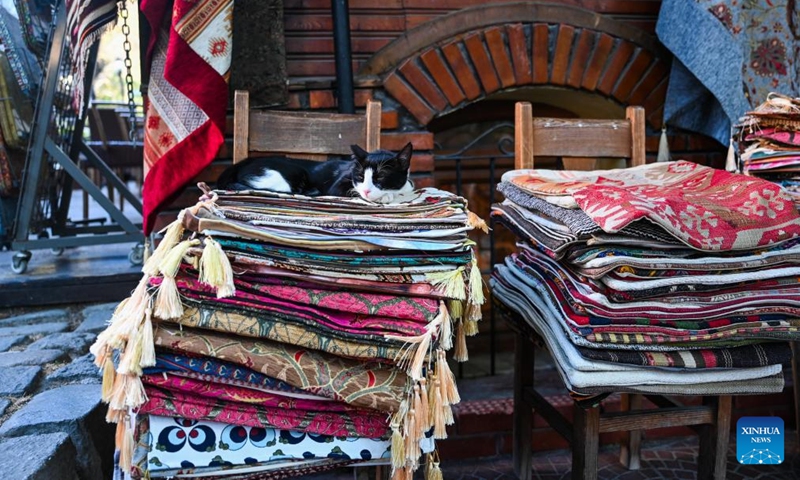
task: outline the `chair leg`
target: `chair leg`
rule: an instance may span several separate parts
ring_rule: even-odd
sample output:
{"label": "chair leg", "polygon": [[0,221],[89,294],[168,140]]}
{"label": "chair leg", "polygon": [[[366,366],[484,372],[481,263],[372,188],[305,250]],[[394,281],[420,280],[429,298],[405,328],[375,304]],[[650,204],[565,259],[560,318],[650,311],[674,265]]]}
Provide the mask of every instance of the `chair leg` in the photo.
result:
{"label": "chair leg", "polygon": [[525,389],[533,387],[534,356],[534,345],[523,335],[517,333],[515,341],[514,395],[513,426],[513,463],[515,473],[520,480],[528,480],[532,479],[531,450],[532,426],[532,405],[525,401],[524,395]]}
{"label": "chair leg", "polygon": [[727,457],[730,432],[732,403],[731,396],[721,396],[717,397],[703,397],[704,405],[715,405],[715,423],[704,427],[700,436],[700,442],[698,456],[698,480],[724,480],[726,476]]}
{"label": "chair leg", "polygon": [[[626,432],[620,450],[620,462],[630,470],[640,470],[640,448],[642,436],[642,431],[636,430]],[[631,394],[623,393],[621,396],[621,410],[624,411],[638,410],[642,408],[642,394]]]}
{"label": "chair leg", "polygon": [[580,407],[574,404],[572,459],[572,480],[597,480],[598,476],[599,423],[600,414],[598,406],[585,409]]}

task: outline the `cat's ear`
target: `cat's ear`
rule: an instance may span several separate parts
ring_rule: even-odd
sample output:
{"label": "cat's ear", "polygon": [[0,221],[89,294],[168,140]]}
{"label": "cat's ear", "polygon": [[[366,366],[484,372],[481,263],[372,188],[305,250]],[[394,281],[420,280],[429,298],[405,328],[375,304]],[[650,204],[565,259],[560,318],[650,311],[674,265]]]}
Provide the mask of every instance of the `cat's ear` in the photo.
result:
{"label": "cat's ear", "polygon": [[397,158],[400,163],[401,167],[407,171],[410,167],[410,163],[413,152],[413,147],[411,141],[397,154]]}
{"label": "cat's ear", "polygon": [[358,145],[352,145],[350,146],[352,153],[353,151],[353,156],[359,163],[363,163],[368,157],[368,153]]}

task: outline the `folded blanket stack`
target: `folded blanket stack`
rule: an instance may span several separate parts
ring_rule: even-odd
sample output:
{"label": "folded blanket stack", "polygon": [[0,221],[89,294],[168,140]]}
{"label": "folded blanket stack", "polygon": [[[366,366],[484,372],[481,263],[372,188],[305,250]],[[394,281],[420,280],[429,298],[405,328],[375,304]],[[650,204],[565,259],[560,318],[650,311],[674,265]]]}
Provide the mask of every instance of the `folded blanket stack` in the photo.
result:
{"label": "folded blanket stack", "polygon": [[482,282],[467,232],[476,227],[487,230],[484,222],[467,210],[466,200],[439,190],[424,188],[392,204],[380,205],[354,198],[296,196],[264,192],[207,192],[197,205],[183,211],[142,269],[145,275],[131,297],[122,302],[92,350],[104,372],[103,398],[109,405],[108,420],[117,422],[121,469],[133,477],[185,475],[234,475],[238,478],[266,479],[310,472],[354,462],[385,458],[392,463],[396,478],[409,478],[423,461],[431,477],[440,474],[433,439],[446,438],[446,426],[453,424],[452,406],[460,400],[445,352],[453,348],[456,361],[467,360],[465,336],[475,334],[484,299]]}
{"label": "folded blanket stack", "polygon": [[781,184],[796,204],[800,206],[800,100],[775,93],[771,93],[766,101],[754,110],[746,114],[735,128],[734,138],[738,140],[741,156],[743,173],[760,177]]}
{"label": "folded blanket stack", "polygon": [[767,181],[680,161],[624,169],[588,172],[533,170],[514,170],[504,175],[499,188],[507,200],[494,206],[492,215],[517,234],[519,250],[495,268],[491,281],[494,298],[543,337],[568,388],[577,395],[592,395],[614,391],[682,394],[723,394],[779,392],[783,387],[782,363],[790,359],[791,351],[786,341],[800,338],[800,215],[785,192]]}

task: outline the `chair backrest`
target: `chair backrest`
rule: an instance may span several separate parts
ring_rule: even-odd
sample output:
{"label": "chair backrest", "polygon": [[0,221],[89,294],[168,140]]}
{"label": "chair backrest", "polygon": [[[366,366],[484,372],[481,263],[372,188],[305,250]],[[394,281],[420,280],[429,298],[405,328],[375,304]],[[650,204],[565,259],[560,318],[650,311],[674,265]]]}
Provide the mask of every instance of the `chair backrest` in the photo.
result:
{"label": "chair backrest", "polygon": [[325,160],[327,155],[351,155],[350,145],[357,144],[369,152],[380,148],[380,132],[381,106],[380,102],[368,101],[366,114],[351,114],[257,110],[251,110],[249,104],[249,92],[236,90],[234,100],[234,119],[233,162],[236,163],[248,157],[251,153],[266,154],[285,154],[292,157],[316,160]]}
{"label": "chair backrest", "polygon": [[533,118],[531,104],[527,102],[517,102],[515,112],[515,169],[534,169],[534,157],[539,156],[561,156],[565,169],[576,170],[590,170],[594,168],[595,160],[602,157],[621,158],[628,159],[631,167],[645,164],[645,120],[643,107],[630,106],[626,108],[626,119],[616,120]]}

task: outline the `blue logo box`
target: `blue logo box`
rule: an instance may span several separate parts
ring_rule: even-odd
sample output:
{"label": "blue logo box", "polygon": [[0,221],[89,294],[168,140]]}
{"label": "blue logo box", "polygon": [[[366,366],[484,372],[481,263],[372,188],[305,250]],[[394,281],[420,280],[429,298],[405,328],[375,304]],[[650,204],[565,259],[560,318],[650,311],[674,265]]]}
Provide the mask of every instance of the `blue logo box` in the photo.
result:
{"label": "blue logo box", "polygon": [[781,464],[784,459],[784,420],[779,417],[743,417],[738,420],[736,429],[737,455],[738,462],[742,464]]}

